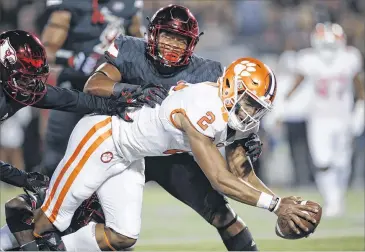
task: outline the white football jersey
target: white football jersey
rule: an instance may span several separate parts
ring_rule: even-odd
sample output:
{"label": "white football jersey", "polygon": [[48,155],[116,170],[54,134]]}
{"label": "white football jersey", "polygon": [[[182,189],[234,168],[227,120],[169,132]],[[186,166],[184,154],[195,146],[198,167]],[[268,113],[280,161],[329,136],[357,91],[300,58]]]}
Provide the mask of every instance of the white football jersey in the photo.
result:
{"label": "white football jersey", "polygon": [[[174,91],[163,101],[162,105],[152,108],[145,106],[127,114],[135,121],[132,123],[128,123],[117,117],[112,117],[113,138],[119,153],[124,157],[130,161],[136,160],[148,156],[158,156],[169,155],[181,152],[190,152],[191,148],[186,134],[182,131],[176,128],[174,118],[177,113],[183,113],[189,120],[196,130],[213,140],[217,147],[222,147],[233,141],[233,137],[227,142],[227,122],[228,118],[224,112],[223,104],[218,95],[218,88],[208,83],[201,83],[199,84],[184,84],[184,88],[178,88]],[[235,139],[240,139],[245,137],[252,132],[257,132],[258,126],[245,134],[236,134]]]}
{"label": "white football jersey", "polygon": [[362,60],[360,51],[353,47],[347,47],[334,53],[330,59],[323,57],[320,52],[312,48],[304,49],[298,53],[297,72],[303,75],[309,85],[311,85],[313,94],[311,102],[309,116],[321,116],[338,117],[349,116],[353,106],[353,78],[362,70]]}

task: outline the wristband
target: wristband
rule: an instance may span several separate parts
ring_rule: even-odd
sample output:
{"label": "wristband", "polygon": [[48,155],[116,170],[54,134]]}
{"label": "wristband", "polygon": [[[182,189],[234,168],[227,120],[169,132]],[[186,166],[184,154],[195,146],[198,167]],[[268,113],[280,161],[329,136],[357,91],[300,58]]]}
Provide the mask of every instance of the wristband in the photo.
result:
{"label": "wristband", "polygon": [[262,192],[256,206],[261,208],[268,209],[269,209],[271,204],[274,197],[273,196],[266,193]]}
{"label": "wristband", "polygon": [[272,211],[272,212],[276,212],[278,209],[281,202],[281,198],[279,197],[277,197],[277,201],[275,206]]}

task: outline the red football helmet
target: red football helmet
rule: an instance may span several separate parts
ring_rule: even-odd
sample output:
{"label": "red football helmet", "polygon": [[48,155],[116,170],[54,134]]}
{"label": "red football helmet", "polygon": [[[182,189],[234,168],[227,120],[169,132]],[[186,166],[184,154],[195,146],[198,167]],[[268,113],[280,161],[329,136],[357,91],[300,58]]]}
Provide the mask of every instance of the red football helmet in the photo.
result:
{"label": "red football helmet", "polygon": [[19,30],[12,30],[0,34],[0,61],[1,85],[5,92],[5,93],[18,102],[25,105],[31,105],[39,101],[43,97],[46,92],[46,88],[45,84],[49,74],[49,66],[47,62],[45,49],[38,38],[27,32]]}
{"label": "red football helmet", "polygon": [[[187,65],[198,41],[200,36],[198,23],[196,19],[188,8],[173,4],[158,10],[151,19],[148,28],[148,36],[147,53],[157,62],[164,66],[171,67],[178,67]],[[181,36],[187,39],[187,46],[177,62],[169,60],[160,53],[159,46],[159,36],[161,32],[167,32]],[[169,48],[175,49],[170,44]]]}

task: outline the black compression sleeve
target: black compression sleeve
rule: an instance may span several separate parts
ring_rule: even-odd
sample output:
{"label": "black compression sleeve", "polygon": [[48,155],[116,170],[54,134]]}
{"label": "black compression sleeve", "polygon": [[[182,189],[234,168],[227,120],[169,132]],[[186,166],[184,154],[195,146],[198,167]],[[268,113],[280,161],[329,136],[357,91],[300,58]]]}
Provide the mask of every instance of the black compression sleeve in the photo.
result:
{"label": "black compression sleeve", "polygon": [[47,84],[47,92],[45,96],[38,102],[32,106],[39,108],[48,109],[52,109],[69,112],[72,112],[80,114],[87,114],[94,113],[107,114],[108,108],[109,98],[106,98],[95,96],[74,90],[56,87]]}
{"label": "black compression sleeve", "polygon": [[24,187],[26,184],[27,177],[27,173],[23,171],[19,170],[11,165],[6,163],[2,161],[0,161],[0,177],[1,181],[5,182],[12,185],[19,187]]}

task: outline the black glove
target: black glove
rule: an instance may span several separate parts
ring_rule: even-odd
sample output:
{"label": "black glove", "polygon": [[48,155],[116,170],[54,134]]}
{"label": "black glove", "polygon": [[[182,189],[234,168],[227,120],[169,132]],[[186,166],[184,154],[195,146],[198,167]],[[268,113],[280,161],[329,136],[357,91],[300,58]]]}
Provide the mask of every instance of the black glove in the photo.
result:
{"label": "black glove", "polygon": [[144,103],[153,108],[154,108],[156,104],[157,104],[161,105],[162,101],[167,97],[168,93],[168,91],[161,85],[153,84],[149,84],[142,87],[139,87],[136,91],[132,92],[132,97],[136,99],[140,102]]}
{"label": "black glove", "polygon": [[133,101],[132,98],[128,97],[121,96],[119,97],[112,96],[109,100],[107,106],[107,110],[106,114],[113,116],[116,115],[123,119],[125,121],[129,122],[133,122],[133,121],[127,114],[126,108],[138,108],[143,106],[144,104],[140,102],[136,101]]}
{"label": "black glove", "polygon": [[247,137],[249,138],[244,139],[245,141],[241,143],[243,148],[245,149],[246,155],[250,157],[251,161],[254,162],[259,158],[262,152],[262,143],[258,135],[254,133],[252,133]]}
{"label": "black glove", "polygon": [[28,190],[33,192],[36,193],[42,190],[42,188],[48,187],[49,185],[49,177],[44,175],[37,172],[31,172],[27,174],[27,176],[26,183],[24,187]]}

